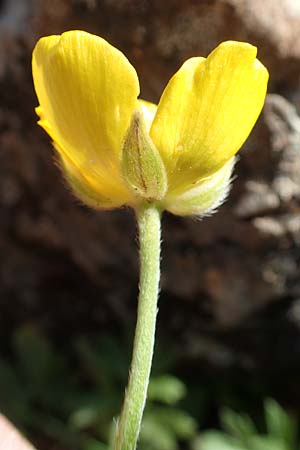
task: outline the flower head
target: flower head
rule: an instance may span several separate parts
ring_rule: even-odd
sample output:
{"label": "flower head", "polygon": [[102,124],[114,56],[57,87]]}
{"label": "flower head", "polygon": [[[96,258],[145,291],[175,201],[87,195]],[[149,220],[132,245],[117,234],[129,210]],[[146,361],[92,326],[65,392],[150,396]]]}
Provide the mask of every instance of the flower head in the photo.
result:
{"label": "flower head", "polygon": [[196,57],[188,59],[168,83],[157,106],[139,99],[139,81],[135,70],[123,54],[100,37],[81,31],[69,31],[61,35],[41,38],[34,49],[32,66],[34,83],[40,106],[36,109],[40,118],[39,123],[52,138],[66,176],[76,195],[91,207],[110,208],[126,205],[136,207],[143,201],[156,201],[163,208],[180,215],[203,214],[215,208],[224,198],[228,189],[235,155],[246,140],[262,109],[267,89],[268,71],[256,58],[257,48],[247,43],[230,41],[221,43],[207,58]]}

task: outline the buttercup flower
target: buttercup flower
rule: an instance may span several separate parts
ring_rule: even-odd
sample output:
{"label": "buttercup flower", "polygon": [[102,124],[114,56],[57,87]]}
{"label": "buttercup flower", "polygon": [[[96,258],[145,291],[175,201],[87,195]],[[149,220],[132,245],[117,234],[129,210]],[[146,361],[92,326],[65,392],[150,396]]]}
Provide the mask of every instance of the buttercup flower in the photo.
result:
{"label": "buttercup flower", "polygon": [[139,99],[139,81],[135,70],[123,54],[100,37],[81,31],[69,31],[61,35],[41,38],[34,49],[32,66],[34,83],[40,106],[36,109],[40,118],[39,123],[51,137],[60,159],[65,175],[77,196],[90,206],[98,208],[111,208],[127,205],[137,208],[142,201],[155,202],[165,209],[180,215],[202,215],[212,210],[221,203],[228,191],[235,155],[241,147],[252,129],[262,109],[267,89],[268,71],[256,58],[257,48],[247,43],[230,41],[221,43],[207,58],[197,57],[188,59],[168,83],[157,106]]}
{"label": "buttercup flower", "polygon": [[130,373],[121,413],[116,423],[113,450],[136,450],[146,399],[154,347],[160,274],[161,212],[165,209],[179,215],[203,215],[212,212],[224,199],[228,191],[235,155],[246,140],[262,109],[267,89],[268,72],[256,58],[257,49],[248,43],[228,41],[219,45],[207,58],[195,57],[186,61],[166,86],[158,105],[138,99],[139,93],[139,81],[135,70],[123,54],[101,38],[82,31],[70,31],[58,36],[51,36],[40,39],[33,52],[33,79],[39,102],[37,113],[40,118],[39,123],[51,137],[65,175],[76,195],[85,203],[96,208],[111,208],[128,205],[135,209],[139,234],[140,274],[137,320]]}

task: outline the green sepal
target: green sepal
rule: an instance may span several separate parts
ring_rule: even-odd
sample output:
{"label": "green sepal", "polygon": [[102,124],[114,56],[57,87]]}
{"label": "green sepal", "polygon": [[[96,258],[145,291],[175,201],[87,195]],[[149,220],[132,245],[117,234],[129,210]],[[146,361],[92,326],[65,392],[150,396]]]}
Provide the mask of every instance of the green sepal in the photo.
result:
{"label": "green sepal", "polygon": [[163,201],[162,206],[171,213],[182,216],[195,216],[202,217],[210,215],[215,212],[218,207],[224,202],[229,192],[231,184],[231,177],[235,159],[233,156],[221,169],[211,176],[203,180],[197,184],[189,187],[183,192],[170,194]]}
{"label": "green sepal", "polygon": [[140,196],[150,201],[159,201],[165,196],[167,189],[167,176],[163,161],[157,149],[153,143],[147,131],[143,113],[139,110],[135,110],[132,118],[131,123],[123,144],[122,163],[122,170],[123,176],[126,182],[136,195]]}

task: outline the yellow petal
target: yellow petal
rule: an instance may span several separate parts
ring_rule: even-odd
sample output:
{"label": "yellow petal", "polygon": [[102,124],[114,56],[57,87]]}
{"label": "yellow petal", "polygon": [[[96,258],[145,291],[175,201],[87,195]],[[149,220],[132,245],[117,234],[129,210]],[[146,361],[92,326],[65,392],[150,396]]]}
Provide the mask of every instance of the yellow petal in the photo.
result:
{"label": "yellow petal", "polygon": [[137,105],[137,97],[139,93],[139,85],[136,72],[124,55],[100,37],[81,31],[70,31],[58,36],[51,36],[40,39],[35,48],[32,62],[34,83],[39,102],[40,124],[58,145],[65,157],[84,174],[101,181],[103,196],[115,199],[118,204],[128,202],[130,194],[123,182],[120,172],[120,166],[122,143],[131,119],[132,114]]}
{"label": "yellow petal", "polygon": [[142,110],[145,121],[146,128],[147,132],[149,132],[154,118],[157,110],[157,105],[153,103],[140,99],[138,100],[139,108]]}
{"label": "yellow petal", "polygon": [[118,202],[114,199],[104,196],[103,193],[102,185],[87,174],[82,172],[61,150],[56,144],[55,146],[58,151],[60,164],[64,176],[76,197],[81,200],[84,204],[97,209],[109,209],[119,207],[122,203]]}
{"label": "yellow petal", "polygon": [[257,48],[247,43],[228,41],[219,45],[207,58],[192,58],[184,63],[182,67],[169,82],[161,98],[151,129],[151,136],[162,156],[169,175],[169,186],[171,191],[192,183],[215,172],[225,164],[240,148],[248,136],[260,113],[265,99],[268,77],[268,73],[264,66],[256,59]]}

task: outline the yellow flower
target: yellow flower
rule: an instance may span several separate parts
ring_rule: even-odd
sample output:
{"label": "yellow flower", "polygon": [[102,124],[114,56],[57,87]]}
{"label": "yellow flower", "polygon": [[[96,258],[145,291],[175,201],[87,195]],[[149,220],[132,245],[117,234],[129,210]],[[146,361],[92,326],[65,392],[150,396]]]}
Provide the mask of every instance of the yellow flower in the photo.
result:
{"label": "yellow flower", "polygon": [[224,198],[228,189],[235,155],[248,136],[262,109],[267,89],[268,71],[256,58],[257,48],[247,43],[230,41],[221,43],[207,58],[196,57],[188,59],[168,83],[157,106],[139,99],[139,81],[135,70],[123,54],[100,37],[81,31],[69,31],[61,35],[41,38],[34,49],[32,67],[35,88],[40,106],[36,109],[40,118],[39,123],[52,138],[66,176],[77,196],[92,207],[110,208],[126,205],[137,207],[141,201],[156,201],[161,207],[177,214],[203,214],[215,208]]}

